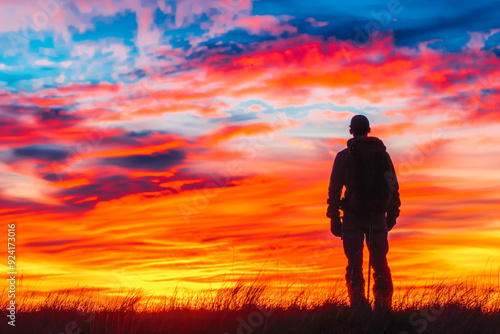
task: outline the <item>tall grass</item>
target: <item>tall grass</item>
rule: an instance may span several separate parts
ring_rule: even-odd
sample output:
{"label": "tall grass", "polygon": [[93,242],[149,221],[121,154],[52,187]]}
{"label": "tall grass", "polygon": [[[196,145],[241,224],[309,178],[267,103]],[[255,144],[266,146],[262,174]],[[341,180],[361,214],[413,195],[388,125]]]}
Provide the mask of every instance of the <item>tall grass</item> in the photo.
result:
{"label": "tall grass", "polygon": [[[498,281],[485,282],[471,278],[463,281],[443,280],[437,283],[400,287],[395,292],[392,312],[382,316],[369,313],[355,313],[348,307],[345,287],[342,281],[336,281],[330,286],[313,286],[297,289],[291,286],[277,288],[268,286],[261,279],[249,282],[241,280],[234,283],[225,283],[221,288],[181,294],[177,289],[172,294],[158,296],[140,289],[121,289],[111,295],[99,290],[79,287],[50,291],[40,298],[36,292],[23,287],[22,282],[18,285],[16,330],[21,333],[80,333],[273,333],[500,333],[500,289]],[[6,325],[7,290],[3,289],[0,300],[2,322],[0,326],[3,333],[11,327]]]}

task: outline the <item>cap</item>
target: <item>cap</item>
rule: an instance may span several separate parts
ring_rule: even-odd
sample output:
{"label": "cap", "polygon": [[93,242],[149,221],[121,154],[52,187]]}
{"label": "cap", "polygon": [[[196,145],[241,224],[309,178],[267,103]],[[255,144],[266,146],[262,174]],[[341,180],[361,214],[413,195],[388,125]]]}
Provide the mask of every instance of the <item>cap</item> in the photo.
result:
{"label": "cap", "polygon": [[367,117],[363,115],[356,115],[351,119],[350,126],[350,127],[353,133],[358,134],[365,134],[368,132],[369,128],[369,121]]}

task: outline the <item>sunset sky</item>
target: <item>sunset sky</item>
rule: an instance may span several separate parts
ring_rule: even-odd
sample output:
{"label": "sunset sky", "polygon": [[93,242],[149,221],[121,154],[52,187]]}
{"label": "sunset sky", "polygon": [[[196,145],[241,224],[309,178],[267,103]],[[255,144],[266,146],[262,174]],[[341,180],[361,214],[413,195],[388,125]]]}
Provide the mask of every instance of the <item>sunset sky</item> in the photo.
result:
{"label": "sunset sky", "polygon": [[[82,285],[107,289],[140,287],[161,293],[174,287],[198,289],[241,278],[249,279],[259,272],[271,284],[312,284],[343,277],[347,263],[339,238],[332,237],[326,213],[327,190],[333,159],[347,145],[349,118],[362,113],[371,120],[372,135],[383,139],[393,160],[400,183],[401,214],[390,236],[389,262],[396,286],[443,277],[453,278],[498,270],[500,263],[500,20],[500,7],[492,0],[458,1],[365,0],[352,2],[329,0],[291,1],[271,0],[2,0],[0,15],[0,208],[4,225],[0,243],[6,245],[7,223],[16,222],[18,271],[23,273],[24,283],[41,290]],[[0,269],[7,272],[6,260],[1,260]]]}

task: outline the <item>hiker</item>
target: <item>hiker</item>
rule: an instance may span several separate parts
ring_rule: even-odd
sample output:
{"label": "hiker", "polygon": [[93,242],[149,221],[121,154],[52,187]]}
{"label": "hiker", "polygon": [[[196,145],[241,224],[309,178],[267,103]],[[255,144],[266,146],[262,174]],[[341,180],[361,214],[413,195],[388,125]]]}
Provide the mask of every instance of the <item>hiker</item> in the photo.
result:
{"label": "hiker", "polygon": [[[349,133],[354,136],[347,141],[347,147],[336,155],[333,166],[329,185],[327,217],[331,219],[331,232],[342,239],[344,251],[348,261],[345,278],[351,307],[355,309],[371,309],[371,305],[365,295],[365,282],[362,271],[364,241],[365,235],[369,252],[371,267],[374,271],[373,276],[374,312],[390,310],[392,306],[393,284],[390,270],[386,256],[388,252],[388,232],[395,226],[400,210],[399,188],[393,164],[383,142],[379,138],[367,136],[371,131],[368,119],[362,115],[357,115],[351,118]],[[340,199],[344,185],[345,189],[344,198]],[[343,218],[340,217],[340,208],[343,212]]]}

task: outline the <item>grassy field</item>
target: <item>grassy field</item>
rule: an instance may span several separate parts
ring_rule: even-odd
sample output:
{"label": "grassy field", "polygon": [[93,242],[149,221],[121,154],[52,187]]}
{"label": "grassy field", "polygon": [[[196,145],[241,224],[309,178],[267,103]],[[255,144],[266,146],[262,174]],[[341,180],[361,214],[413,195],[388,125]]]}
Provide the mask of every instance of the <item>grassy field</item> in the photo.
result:
{"label": "grassy field", "polygon": [[500,333],[500,290],[498,283],[487,286],[470,280],[468,282],[440,283],[424,286],[402,287],[396,291],[392,312],[378,315],[369,312],[355,313],[348,307],[343,282],[339,282],[330,289],[310,287],[298,290],[287,289],[273,290],[259,282],[248,283],[240,282],[215,290],[207,290],[196,294],[180,295],[176,293],[169,296],[158,297],[140,290],[122,290],[113,295],[107,295],[95,290],[80,288],[53,291],[40,299],[34,291],[20,289],[15,329],[8,325],[6,290],[2,294],[1,304],[2,314],[1,333],[45,334],[122,333],[192,333],[250,334],[265,333],[439,333]]}

